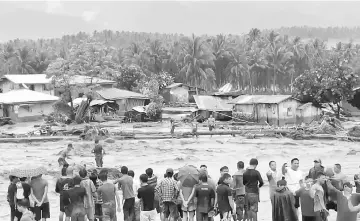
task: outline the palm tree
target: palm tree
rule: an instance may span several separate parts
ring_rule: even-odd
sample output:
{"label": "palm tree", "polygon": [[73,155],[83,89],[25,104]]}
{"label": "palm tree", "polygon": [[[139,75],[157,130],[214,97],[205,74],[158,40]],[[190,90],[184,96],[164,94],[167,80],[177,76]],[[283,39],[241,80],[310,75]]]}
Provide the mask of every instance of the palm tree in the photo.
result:
{"label": "palm tree", "polygon": [[247,36],[247,42],[249,45],[253,45],[251,44],[256,41],[260,38],[261,34],[261,31],[259,29],[255,28],[254,28],[252,29],[251,29]]}
{"label": "palm tree", "polygon": [[[211,67],[214,67],[214,61],[215,57],[214,56],[209,49],[208,41],[206,41],[200,37],[196,37],[193,33],[192,38],[185,38],[184,41],[183,51],[184,55],[184,67],[179,71],[185,75],[187,80],[190,84],[193,83],[197,87],[202,85],[208,88],[212,88],[214,84],[215,78],[215,74]],[[196,93],[198,94],[198,89],[196,89]]]}
{"label": "palm tree", "polygon": [[[229,74],[229,81],[232,82],[237,85],[237,89],[240,90],[241,88],[244,89],[246,84],[246,79],[248,76],[250,80],[249,72],[249,68],[247,58],[245,51],[240,51],[238,50],[234,52],[229,52],[229,57],[230,61],[226,68],[226,69]],[[239,85],[242,83],[242,86]]]}
{"label": "palm tree", "polygon": [[17,62],[16,56],[17,58],[16,52],[14,48],[11,44],[6,44],[0,55],[1,56],[0,58],[2,61],[3,65],[2,72],[5,74],[10,74],[14,67]]}
{"label": "palm tree", "polygon": [[272,84],[273,90],[273,94],[275,94],[276,88],[276,83],[277,74],[286,72],[286,66],[289,65],[288,61],[292,58],[293,54],[292,52],[286,50],[286,48],[280,44],[273,44],[271,42],[267,50],[267,55],[268,67],[272,69],[273,71],[273,80]]}
{"label": "palm tree", "polygon": [[31,65],[34,60],[33,56],[31,54],[31,50],[26,47],[24,47],[17,50],[17,59],[18,61],[17,68],[21,74],[36,74],[36,72],[34,68]]}
{"label": "palm tree", "polygon": [[218,85],[222,85],[223,84],[226,77],[225,73],[224,72],[226,68],[229,63],[229,61],[227,58],[226,54],[228,50],[228,40],[226,36],[221,34],[216,36],[216,37],[211,39],[212,43],[212,51],[215,58],[214,65],[215,63],[215,71],[217,83]]}
{"label": "palm tree", "polygon": [[148,64],[149,59],[146,53],[144,53],[144,51],[140,44],[138,43],[133,42],[124,52],[124,57],[123,64],[128,65],[134,65],[140,67],[144,72],[149,69],[147,64]]}

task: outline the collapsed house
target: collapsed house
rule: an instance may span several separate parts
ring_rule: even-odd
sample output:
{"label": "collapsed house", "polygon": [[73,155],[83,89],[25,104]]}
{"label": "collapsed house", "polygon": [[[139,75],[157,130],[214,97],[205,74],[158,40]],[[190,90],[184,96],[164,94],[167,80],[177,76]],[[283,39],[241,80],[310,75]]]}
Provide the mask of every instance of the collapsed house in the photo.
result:
{"label": "collapsed house", "polygon": [[131,111],[134,107],[141,106],[145,106],[149,104],[150,103],[150,99],[146,96],[132,91],[123,90],[115,88],[105,88],[107,89],[103,89],[95,91],[96,96],[98,100],[102,100],[106,101],[108,106],[115,110],[116,110],[116,114],[120,116],[124,116],[126,112]]}
{"label": "collapsed house", "polygon": [[200,115],[205,118],[209,118],[211,114],[217,120],[231,120],[232,118],[232,105],[227,103],[227,102],[219,97],[203,95],[194,95],[194,97],[197,107],[197,114]]}
{"label": "collapsed house", "polygon": [[41,119],[44,115],[48,115],[53,112],[53,104],[60,99],[55,96],[26,89],[21,89],[17,90],[13,90],[5,93],[0,93],[0,106],[1,104],[0,112],[0,116],[6,117],[10,117],[13,121],[17,122],[26,121],[33,121]]}

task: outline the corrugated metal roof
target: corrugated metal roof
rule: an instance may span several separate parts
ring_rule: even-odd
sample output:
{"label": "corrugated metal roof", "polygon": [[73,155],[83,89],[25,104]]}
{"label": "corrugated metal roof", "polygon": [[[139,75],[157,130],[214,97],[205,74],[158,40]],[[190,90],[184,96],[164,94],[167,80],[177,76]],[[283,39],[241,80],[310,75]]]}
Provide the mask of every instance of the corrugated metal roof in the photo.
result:
{"label": "corrugated metal roof", "polygon": [[277,104],[292,97],[292,95],[242,95],[234,99],[230,102],[228,103],[235,104]]}
{"label": "corrugated metal roof", "polygon": [[195,95],[193,96],[197,105],[198,109],[203,110],[227,111],[231,111],[232,109],[232,105],[227,103],[222,99],[218,97],[202,95]]}
{"label": "corrugated metal roof", "polygon": [[129,98],[143,99],[147,99],[149,98],[139,93],[134,92],[115,88],[107,88],[109,89],[104,89],[96,91],[103,99],[112,100],[117,100]]}
{"label": "corrugated metal roof", "polygon": [[165,88],[169,89],[181,86],[184,84],[182,83],[174,83],[170,85]]}
{"label": "corrugated metal roof", "polygon": [[39,103],[59,100],[59,97],[54,96],[47,94],[39,92],[26,89],[21,89],[19,90],[14,90],[4,93],[0,93],[0,103],[3,104],[8,104],[27,103]]}
{"label": "corrugated metal roof", "polygon": [[16,84],[22,84],[20,83],[29,84],[47,84],[51,83],[51,78],[46,78],[48,77],[44,74],[29,74],[23,75],[13,74],[15,75],[9,74],[11,75],[4,75],[5,78],[12,82]]}
{"label": "corrugated metal roof", "polygon": [[85,84],[112,84],[116,83],[115,81],[103,79],[96,77],[92,77],[80,75],[75,75],[71,77],[69,81],[70,85]]}
{"label": "corrugated metal roof", "polygon": [[232,85],[229,83],[226,84],[220,88],[219,88],[218,92],[223,93],[230,92],[232,88]]}

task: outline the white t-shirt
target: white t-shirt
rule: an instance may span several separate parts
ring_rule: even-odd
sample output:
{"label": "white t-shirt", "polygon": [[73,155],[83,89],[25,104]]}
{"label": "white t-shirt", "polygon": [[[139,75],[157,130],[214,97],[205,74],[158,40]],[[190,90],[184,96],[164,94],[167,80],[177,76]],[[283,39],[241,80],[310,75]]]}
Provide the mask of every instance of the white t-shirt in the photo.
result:
{"label": "white t-shirt", "polygon": [[294,195],[296,191],[300,189],[300,186],[299,181],[303,179],[303,175],[302,171],[298,170],[296,171],[290,168],[288,168],[286,173],[285,175],[285,179],[287,182],[289,190],[290,190]]}

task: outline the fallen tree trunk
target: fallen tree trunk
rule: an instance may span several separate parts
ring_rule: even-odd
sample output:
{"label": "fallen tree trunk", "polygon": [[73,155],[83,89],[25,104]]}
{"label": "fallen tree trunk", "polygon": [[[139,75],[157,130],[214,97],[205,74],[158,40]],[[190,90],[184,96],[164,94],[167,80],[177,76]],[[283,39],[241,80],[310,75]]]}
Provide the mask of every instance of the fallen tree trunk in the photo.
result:
{"label": "fallen tree trunk", "polygon": [[78,137],[72,136],[43,136],[39,137],[30,137],[12,138],[0,138],[0,143],[23,143],[40,142],[55,142],[63,140],[74,140],[72,141],[78,140]]}

